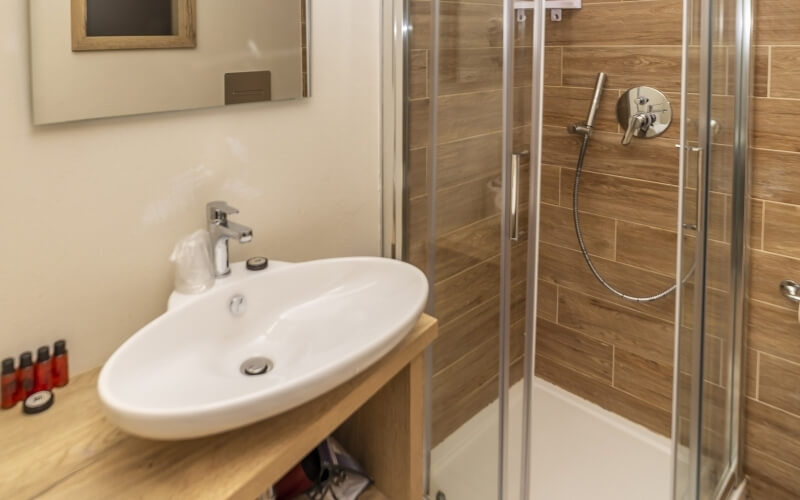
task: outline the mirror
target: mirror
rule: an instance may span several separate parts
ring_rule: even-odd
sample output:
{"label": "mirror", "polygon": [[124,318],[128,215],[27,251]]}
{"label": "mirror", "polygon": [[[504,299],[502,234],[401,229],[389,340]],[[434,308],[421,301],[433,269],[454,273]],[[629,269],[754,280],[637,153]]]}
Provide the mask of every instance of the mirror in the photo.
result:
{"label": "mirror", "polygon": [[37,125],[98,118],[301,98],[310,96],[309,70],[308,0],[29,0],[30,9],[33,121]]}

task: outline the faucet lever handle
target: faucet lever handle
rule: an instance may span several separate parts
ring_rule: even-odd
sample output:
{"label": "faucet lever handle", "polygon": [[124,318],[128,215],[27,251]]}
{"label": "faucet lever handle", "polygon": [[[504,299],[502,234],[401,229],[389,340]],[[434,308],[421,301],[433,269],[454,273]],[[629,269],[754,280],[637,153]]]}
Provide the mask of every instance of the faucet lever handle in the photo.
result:
{"label": "faucet lever handle", "polygon": [[207,204],[207,211],[208,219],[212,221],[225,220],[227,216],[239,213],[239,210],[231,206],[226,201],[213,201],[208,203]]}

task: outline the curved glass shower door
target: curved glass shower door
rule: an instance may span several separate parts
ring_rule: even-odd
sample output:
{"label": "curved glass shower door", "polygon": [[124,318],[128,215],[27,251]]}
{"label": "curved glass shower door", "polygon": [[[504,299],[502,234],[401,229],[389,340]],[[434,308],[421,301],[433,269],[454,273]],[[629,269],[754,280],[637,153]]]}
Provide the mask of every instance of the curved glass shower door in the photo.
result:
{"label": "curved glass shower door", "polygon": [[[572,500],[713,499],[738,480],[738,387],[741,381],[743,205],[746,134],[741,135],[747,69],[738,37],[744,0],[659,0],[664,8],[658,23],[642,23],[638,30],[619,29],[620,20],[647,19],[656,0],[593,2],[550,16],[546,6],[581,5],[577,0],[526,1],[408,0],[407,55],[403,257],[425,271],[432,285],[428,312],[440,319],[440,336],[427,356],[427,492],[438,500]],[[674,121],[659,119],[670,105]],[[644,124],[659,129],[649,136]]]}
{"label": "curved glass shower door", "polygon": [[[459,499],[519,498],[523,395],[522,388],[528,247],[526,238],[529,191],[529,144],[532,59],[532,18],[527,22],[516,20],[513,0],[486,2],[413,1],[409,2],[407,145],[405,258],[425,271],[432,286],[428,311],[440,321],[440,336],[427,357],[429,393],[427,447],[429,497]],[[510,456],[517,457],[513,468],[508,465]]]}
{"label": "curved glass shower door", "polygon": [[682,231],[679,267],[687,278],[681,287],[678,308],[680,321],[676,332],[680,339],[674,412],[675,453],[674,496],[676,500],[714,500],[727,497],[743,479],[741,457],[742,378],[744,339],[745,250],[747,241],[748,206],[747,171],[749,150],[750,46],[752,7],[749,0],[691,0],[685,28],[685,87],[682,96],[684,113],[682,143],[685,154],[685,180],[682,193]]}

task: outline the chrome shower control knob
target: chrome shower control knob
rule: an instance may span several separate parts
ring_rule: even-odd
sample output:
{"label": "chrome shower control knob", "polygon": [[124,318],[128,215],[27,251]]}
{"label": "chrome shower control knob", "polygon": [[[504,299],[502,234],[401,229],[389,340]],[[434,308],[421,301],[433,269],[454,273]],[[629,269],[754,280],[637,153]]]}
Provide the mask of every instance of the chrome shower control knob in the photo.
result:
{"label": "chrome shower control knob", "polygon": [[230,304],[230,312],[235,316],[239,316],[243,315],[246,311],[247,305],[247,299],[242,295],[236,295],[231,299]]}

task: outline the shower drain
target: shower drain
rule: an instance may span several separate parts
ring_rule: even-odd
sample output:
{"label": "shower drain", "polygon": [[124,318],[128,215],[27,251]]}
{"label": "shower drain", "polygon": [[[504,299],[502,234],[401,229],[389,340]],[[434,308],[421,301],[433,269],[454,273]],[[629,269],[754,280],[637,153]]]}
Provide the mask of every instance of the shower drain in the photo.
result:
{"label": "shower drain", "polygon": [[254,357],[248,359],[241,364],[240,369],[244,375],[253,376],[262,375],[272,370],[273,364],[270,360],[264,357]]}

